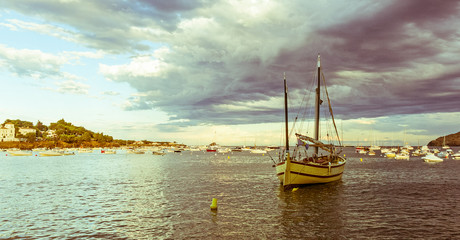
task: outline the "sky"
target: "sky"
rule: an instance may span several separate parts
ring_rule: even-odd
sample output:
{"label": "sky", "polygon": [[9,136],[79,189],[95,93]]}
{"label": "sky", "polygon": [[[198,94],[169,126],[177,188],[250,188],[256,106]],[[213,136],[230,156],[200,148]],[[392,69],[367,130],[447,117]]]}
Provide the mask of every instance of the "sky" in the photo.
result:
{"label": "sky", "polygon": [[[280,1],[262,0],[99,0],[17,0],[0,2],[0,122],[13,119],[49,124],[61,120],[121,139],[160,141],[174,141],[190,145],[204,145],[214,141],[222,145],[283,145],[284,105],[283,75],[288,81],[289,105],[299,110],[304,95],[308,94],[309,83],[316,70],[317,54],[321,53],[321,66],[326,79],[336,122],[345,144],[399,144],[426,145],[430,140],[460,131],[460,2],[449,0],[368,1],[364,0],[305,1],[301,0]],[[290,127],[297,115],[290,112]]]}

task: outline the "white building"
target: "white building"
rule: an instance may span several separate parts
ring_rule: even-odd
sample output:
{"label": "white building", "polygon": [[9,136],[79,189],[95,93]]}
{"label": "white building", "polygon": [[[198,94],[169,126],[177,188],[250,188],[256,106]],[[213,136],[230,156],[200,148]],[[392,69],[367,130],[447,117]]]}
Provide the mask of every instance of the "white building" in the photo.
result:
{"label": "white building", "polygon": [[14,124],[8,123],[7,123],[3,125],[5,126],[0,127],[0,140],[1,142],[8,141],[19,141],[19,139],[15,138],[15,129]]}
{"label": "white building", "polygon": [[54,130],[48,130],[46,133],[46,135],[44,135],[45,137],[52,138],[57,137],[56,131]]}
{"label": "white building", "polygon": [[28,128],[19,128],[18,132],[19,130],[19,134],[20,133],[23,135],[27,135],[28,133],[32,133],[36,134],[36,129]]}

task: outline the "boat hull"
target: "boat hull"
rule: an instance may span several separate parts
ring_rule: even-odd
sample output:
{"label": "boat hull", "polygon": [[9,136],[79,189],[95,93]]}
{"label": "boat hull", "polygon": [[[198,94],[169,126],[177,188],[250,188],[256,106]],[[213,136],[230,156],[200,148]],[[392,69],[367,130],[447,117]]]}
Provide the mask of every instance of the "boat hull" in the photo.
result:
{"label": "boat hull", "polygon": [[47,151],[49,152],[41,152],[40,151],[39,156],[44,156],[42,157],[49,156],[62,156],[65,154],[63,153],[51,151]]}
{"label": "boat hull", "polygon": [[18,152],[8,151],[7,154],[9,154],[11,156],[32,156],[32,152]]}
{"label": "boat hull", "polygon": [[94,151],[91,149],[82,149],[78,150],[78,153],[91,153]]}
{"label": "boat hull", "polygon": [[410,156],[408,155],[406,155],[402,154],[404,155],[396,154],[394,158],[397,160],[409,160]]}
{"label": "boat hull", "polygon": [[327,183],[335,181],[340,180],[344,171],[345,161],[335,164],[327,165],[323,165],[316,163],[308,163],[292,161],[290,167],[290,172],[289,176],[288,184],[284,184],[284,176],[286,168],[286,162],[282,162],[276,165],[277,176],[280,181],[283,185],[299,185],[310,184]]}
{"label": "boat hull", "polygon": [[421,158],[426,162],[433,163],[439,162],[443,162],[444,161],[443,159],[433,155],[428,155],[424,157]]}
{"label": "boat hull", "polygon": [[424,159],[424,162],[432,163],[443,162],[443,159],[438,159],[440,160],[436,159]]}

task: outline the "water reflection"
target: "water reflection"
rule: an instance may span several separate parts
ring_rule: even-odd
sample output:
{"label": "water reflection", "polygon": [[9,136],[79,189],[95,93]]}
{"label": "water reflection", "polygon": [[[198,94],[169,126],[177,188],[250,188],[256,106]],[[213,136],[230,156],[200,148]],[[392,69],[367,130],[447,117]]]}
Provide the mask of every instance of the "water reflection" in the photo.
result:
{"label": "water reflection", "polygon": [[343,219],[344,219],[342,208],[344,207],[340,201],[343,189],[342,181],[332,182],[334,183],[310,185],[300,187],[297,191],[285,191],[281,184],[278,190],[278,196],[280,200],[280,205],[281,213],[280,224],[286,236],[290,236],[308,238],[332,238],[337,239],[345,235]]}

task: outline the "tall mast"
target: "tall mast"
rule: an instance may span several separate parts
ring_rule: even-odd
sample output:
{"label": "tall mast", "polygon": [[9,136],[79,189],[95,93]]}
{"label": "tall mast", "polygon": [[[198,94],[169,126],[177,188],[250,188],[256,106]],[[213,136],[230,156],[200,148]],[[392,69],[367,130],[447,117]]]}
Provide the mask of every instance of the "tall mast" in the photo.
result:
{"label": "tall mast", "polygon": [[292,180],[291,177],[291,163],[289,149],[289,143],[288,124],[288,112],[287,93],[288,89],[287,88],[286,78],[284,72],[284,78],[285,106],[285,119],[286,139],[286,149],[285,164],[285,168],[283,178],[283,186],[288,186],[290,185]]}
{"label": "tall mast", "polygon": [[286,151],[289,152],[289,144],[288,127],[288,110],[287,93],[287,86],[285,74],[284,72],[284,87],[285,109],[285,119],[286,141]]}
{"label": "tall mast", "polygon": [[[320,85],[321,71],[320,56],[318,53],[317,66],[317,76],[318,74],[317,83],[316,93],[315,110],[315,140],[319,140],[319,128],[320,110],[320,106],[321,102],[320,95]],[[315,146],[315,153],[317,157],[318,155],[318,146]]]}

